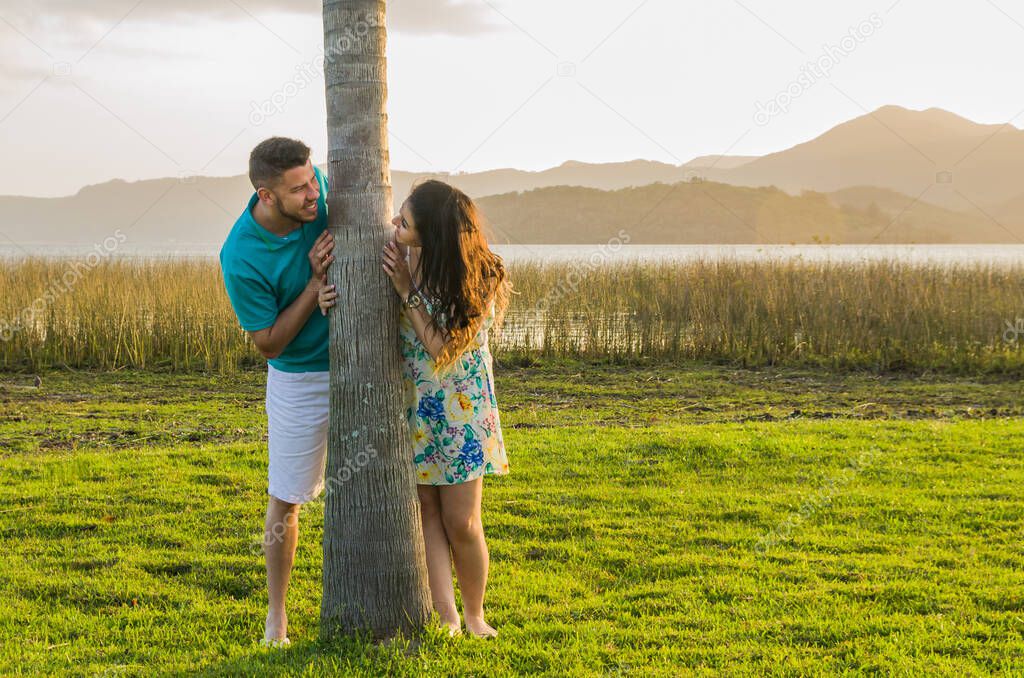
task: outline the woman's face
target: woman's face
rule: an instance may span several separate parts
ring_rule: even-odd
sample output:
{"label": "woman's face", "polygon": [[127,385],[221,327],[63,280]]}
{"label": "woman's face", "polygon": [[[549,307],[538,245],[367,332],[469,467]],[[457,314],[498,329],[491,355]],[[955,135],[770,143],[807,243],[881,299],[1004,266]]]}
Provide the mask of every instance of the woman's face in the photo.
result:
{"label": "woman's face", "polygon": [[392,223],[396,228],[396,234],[398,242],[407,246],[421,247],[421,242],[420,237],[407,202],[402,205],[398,215],[393,219]]}

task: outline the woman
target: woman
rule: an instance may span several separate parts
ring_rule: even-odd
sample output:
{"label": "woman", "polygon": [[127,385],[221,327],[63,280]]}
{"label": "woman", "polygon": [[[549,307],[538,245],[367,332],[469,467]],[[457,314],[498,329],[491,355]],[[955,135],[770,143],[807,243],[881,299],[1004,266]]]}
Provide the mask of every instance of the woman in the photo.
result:
{"label": "woman", "polygon": [[[400,326],[404,374],[409,400],[408,412],[433,605],[441,621],[453,635],[461,632],[461,623],[455,600],[451,567],[454,562],[462,596],[466,630],[475,637],[493,637],[498,632],[485,621],[483,606],[489,559],[481,522],[482,476],[509,473],[494,390],[492,359],[488,343],[488,331],[500,322],[508,302],[510,286],[501,258],[490,250],[481,229],[481,217],[473,201],[458,189],[433,179],[416,185],[393,221],[396,237],[383,248],[382,264],[404,304]],[[336,304],[337,292],[329,285],[319,293],[322,312]]]}

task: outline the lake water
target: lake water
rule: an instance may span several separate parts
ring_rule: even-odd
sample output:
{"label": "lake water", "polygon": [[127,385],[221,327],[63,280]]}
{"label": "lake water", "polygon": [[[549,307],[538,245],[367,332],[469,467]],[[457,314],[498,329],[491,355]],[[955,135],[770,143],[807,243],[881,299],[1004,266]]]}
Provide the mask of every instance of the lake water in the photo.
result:
{"label": "lake water", "polygon": [[[791,260],[847,262],[890,260],[919,264],[980,263],[998,265],[1024,264],[1024,245],[878,245],[628,245],[517,245],[497,245],[493,248],[509,262],[534,261],[559,262],[584,261],[599,264],[638,261],[749,260]],[[131,258],[187,258],[191,259],[216,258],[220,244],[198,243],[171,243],[167,247],[137,246],[126,243],[118,246],[111,256]],[[18,245],[0,242],[0,259],[22,258],[28,256],[42,256],[60,258],[83,257],[94,251],[93,245],[61,246],[30,244]]]}

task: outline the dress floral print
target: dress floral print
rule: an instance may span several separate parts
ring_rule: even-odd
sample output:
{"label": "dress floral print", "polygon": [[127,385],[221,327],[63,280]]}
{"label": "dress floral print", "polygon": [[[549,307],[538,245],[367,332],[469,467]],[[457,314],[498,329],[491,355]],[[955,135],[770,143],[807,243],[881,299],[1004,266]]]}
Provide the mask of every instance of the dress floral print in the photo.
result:
{"label": "dress floral print", "polygon": [[[493,309],[473,341],[463,354],[451,367],[440,374],[436,374],[434,360],[426,350],[405,313],[399,318],[407,408],[406,414],[412,435],[412,443],[418,483],[428,485],[450,485],[466,482],[488,474],[503,475],[508,473],[509,467],[503,441],[493,381],[493,362],[488,343],[488,332],[494,320]],[[433,309],[429,299],[425,299],[426,310],[432,313]]]}

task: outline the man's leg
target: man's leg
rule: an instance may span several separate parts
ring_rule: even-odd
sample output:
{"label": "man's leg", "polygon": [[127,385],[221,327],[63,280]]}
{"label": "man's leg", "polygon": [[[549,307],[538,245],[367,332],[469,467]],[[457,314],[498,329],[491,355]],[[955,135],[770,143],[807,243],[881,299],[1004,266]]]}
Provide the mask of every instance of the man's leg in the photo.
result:
{"label": "man's leg", "polygon": [[268,503],[264,537],[268,590],[268,611],[265,633],[267,639],[285,639],[287,630],[286,597],[298,539],[298,523],[301,504],[312,500],[323,491],[328,426],[329,390],[329,375],[325,372],[292,374],[279,372],[271,366],[268,371],[267,396],[269,466],[268,471]]}
{"label": "man's leg", "polygon": [[286,597],[298,539],[298,522],[300,505],[285,502],[271,495],[267,508],[263,546],[266,560],[269,605],[265,628],[265,639],[272,640],[286,638],[287,631]]}

